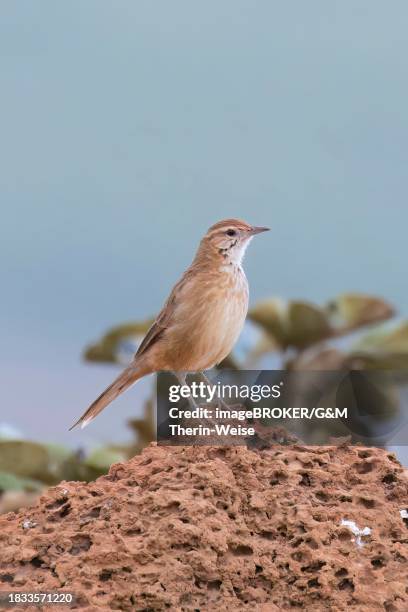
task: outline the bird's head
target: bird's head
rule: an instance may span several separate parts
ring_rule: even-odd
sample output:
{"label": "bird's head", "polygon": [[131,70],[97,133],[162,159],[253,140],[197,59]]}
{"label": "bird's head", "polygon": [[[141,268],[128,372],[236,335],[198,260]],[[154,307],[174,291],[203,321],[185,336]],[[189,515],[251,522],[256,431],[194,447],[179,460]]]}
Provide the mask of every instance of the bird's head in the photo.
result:
{"label": "bird's head", "polygon": [[241,220],[233,219],[226,219],[211,226],[204,237],[201,242],[199,251],[204,252],[208,255],[214,256],[228,263],[240,264],[245,253],[247,247],[254,235],[268,230],[270,228],[253,226]]}

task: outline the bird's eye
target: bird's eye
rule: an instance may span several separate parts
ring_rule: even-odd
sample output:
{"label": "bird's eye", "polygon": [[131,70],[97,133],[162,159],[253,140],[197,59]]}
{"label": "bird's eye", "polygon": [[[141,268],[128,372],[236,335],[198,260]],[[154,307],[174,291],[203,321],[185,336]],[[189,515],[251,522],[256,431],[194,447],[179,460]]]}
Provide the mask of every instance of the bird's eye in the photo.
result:
{"label": "bird's eye", "polygon": [[232,229],[228,229],[226,233],[227,235],[232,237],[236,235],[236,231]]}

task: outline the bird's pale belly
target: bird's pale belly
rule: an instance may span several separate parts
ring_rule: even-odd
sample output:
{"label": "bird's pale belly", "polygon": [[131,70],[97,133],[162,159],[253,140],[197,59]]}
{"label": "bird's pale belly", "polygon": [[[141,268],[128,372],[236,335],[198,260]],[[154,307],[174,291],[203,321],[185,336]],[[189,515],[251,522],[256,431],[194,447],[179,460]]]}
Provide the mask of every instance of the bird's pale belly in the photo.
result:
{"label": "bird's pale belly", "polygon": [[166,341],[167,349],[163,355],[165,363],[163,368],[175,371],[200,371],[208,369],[220,362],[228,355],[238,338],[244,324],[248,306],[248,291],[245,277],[239,279],[232,286],[228,283],[225,287],[206,288],[198,298],[184,303],[177,313],[177,321],[166,335]]}

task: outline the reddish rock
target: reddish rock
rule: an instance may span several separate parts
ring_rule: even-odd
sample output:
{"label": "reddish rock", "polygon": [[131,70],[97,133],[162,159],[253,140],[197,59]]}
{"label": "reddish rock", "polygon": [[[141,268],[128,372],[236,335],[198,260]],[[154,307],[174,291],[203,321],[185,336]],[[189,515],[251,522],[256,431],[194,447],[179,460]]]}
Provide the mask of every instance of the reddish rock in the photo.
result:
{"label": "reddish rock", "polygon": [[[77,596],[76,608],[87,611],[110,610],[190,610],[213,611],[257,610],[264,612],[298,609],[311,610],[408,611],[408,521],[400,515],[408,503],[408,479],[393,455],[382,450],[357,447],[277,447],[268,450],[210,447],[159,447],[153,444],[128,463],[112,466],[109,474],[90,484],[67,482],[49,490],[35,507],[0,517],[0,586],[1,590],[32,591],[58,590],[72,592]],[[353,521],[360,529],[369,526],[371,533],[357,538],[341,520]]]}

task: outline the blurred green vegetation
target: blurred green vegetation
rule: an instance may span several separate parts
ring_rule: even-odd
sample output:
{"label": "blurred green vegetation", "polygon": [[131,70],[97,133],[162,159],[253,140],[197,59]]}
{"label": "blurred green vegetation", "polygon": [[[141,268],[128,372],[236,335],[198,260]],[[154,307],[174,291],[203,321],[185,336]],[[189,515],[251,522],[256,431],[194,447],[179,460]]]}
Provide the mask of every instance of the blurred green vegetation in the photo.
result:
{"label": "blurred green vegetation", "polygon": [[113,463],[125,461],[141,451],[155,436],[155,426],[153,410],[153,400],[145,402],[143,418],[131,420],[127,423],[134,432],[134,442],[128,445],[111,445],[98,448],[86,454],[81,450],[73,451],[60,445],[41,443],[26,440],[0,439],[0,514],[33,504],[43,490],[64,480],[91,481],[106,473]]}
{"label": "blurred green vegetation", "polygon": [[[332,370],[343,369],[391,369],[408,370],[408,322],[389,322],[395,315],[394,308],[382,298],[354,293],[345,293],[323,305],[318,305],[304,301],[287,301],[268,299],[255,305],[248,313],[248,319],[258,329],[257,340],[239,359],[235,351],[219,367],[230,369],[255,369],[264,358],[273,355],[279,357],[280,369]],[[145,402],[143,417],[128,422],[134,433],[134,442],[126,446],[109,446],[95,450],[84,457],[83,451],[74,452],[58,445],[43,444],[22,440],[0,440],[0,512],[24,505],[46,487],[64,480],[79,480],[90,481],[107,472],[112,463],[125,460],[139,452],[155,437],[154,397]],[[123,364],[128,361],[152,323],[152,319],[146,321],[129,323],[112,328],[98,341],[84,349],[85,361]]]}

